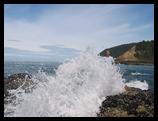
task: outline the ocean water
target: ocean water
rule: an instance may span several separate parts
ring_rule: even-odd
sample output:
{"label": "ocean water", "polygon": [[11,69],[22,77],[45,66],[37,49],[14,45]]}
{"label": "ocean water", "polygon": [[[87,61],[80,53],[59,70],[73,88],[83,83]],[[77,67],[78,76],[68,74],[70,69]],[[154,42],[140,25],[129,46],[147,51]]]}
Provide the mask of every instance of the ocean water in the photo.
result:
{"label": "ocean water", "polygon": [[95,117],[98,111],[102,101],[106,98],[106,96],[118,94],[124,91],[125,84],[130,86],[137,87],[143,89],[153,88],[154,80],[154,67],[152,66],[117,65],[115,66],[108,65],[104,62],[102,58],[97,56],[96,52],[92,49],[88,49],[82,53],[77,57],[62,63],[48,62],[42,63],[44,62],[5,62],[4,74],[5,76],[17,73],[26,72],[36,76],[33,79],[33,80],[41,82],[36,85],[36,89],[31,93],[26,94],[20,87],[18,90],[11,90],[10,92],[17,97],[13,104],[4,105],[5,108],[4,113],[4,117],[14,117],[18,116],[22,117],[24,116],[28,117],[32,116],[43,117],[60,117],[75,116],[79,117],[82,116],[91,117]]}
{"label": "ocean water", "polygon": [[145,82],[149,85],[149,89],[155,90],[154,89],[154,65],[128,65],[120,64],[119,66],[121,70],[121,73],[123,73],[123,78],[125,78],[125,82],[135,82],[140,81],[142,82],[147,81]]}
{"label": "ocean water", "polygon": [[36,74],[40,71],[42,71],[49,75],[54,74],[55,74],[55,71],[57,68],[61,63],[57,62],[22,62],[18,61],[20,62],[10,61],[6,61],[4,64],[4,76],[6,77],[13,74],[22,73],[28,73],[32,75],[32,74]]}
{"label": "ocean water", "polygon": [[[6,77],[13,74],[19,73],[23,73],[36,74],[40,71],[42,71],[49,75],[53,75],[55,74],[55,70],[59,67],[58,66],[62,64],[63,63],[55,62],[17,62],[7,61],[9,62],[5,62],[4,67],[4,76]],[[154,65],[129,65],[119,64],[118,67],[120,67],[120,73],[122,73],[123,77],[125,80],[125,82],[141,81],[142,82],[146,81],[148,84],[150,89],[154,89]]]}

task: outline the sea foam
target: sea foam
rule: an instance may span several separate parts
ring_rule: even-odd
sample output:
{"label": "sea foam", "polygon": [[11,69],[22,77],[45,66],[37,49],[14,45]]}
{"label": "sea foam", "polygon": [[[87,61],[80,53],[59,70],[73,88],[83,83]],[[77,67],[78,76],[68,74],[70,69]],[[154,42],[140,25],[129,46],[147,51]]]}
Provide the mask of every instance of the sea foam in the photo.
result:
{"label": "sea foam", "polygon": [[[82,117],[80,116],[92,117],[96,116],[102,101],[105,100],[106,96],[118,94],[124,91],[125,84],[119,69],[118,66],[112,65],[107,65],[101,57],[97,56],[96,52],[92,48],[88,48],[87,50],[83,52],[77,57],[65,62],[59,66],[56,72],[55,76],[49,76],[42,72],[39,72],[32,80],[39,81],[36,86],[32,93],[20,93],[20,96],[17,96],[16,105],[8,104],[10,105],[5,106],[5,116],[22,117],[62,117]],[[8,114],[7,111],[13,112]]]}

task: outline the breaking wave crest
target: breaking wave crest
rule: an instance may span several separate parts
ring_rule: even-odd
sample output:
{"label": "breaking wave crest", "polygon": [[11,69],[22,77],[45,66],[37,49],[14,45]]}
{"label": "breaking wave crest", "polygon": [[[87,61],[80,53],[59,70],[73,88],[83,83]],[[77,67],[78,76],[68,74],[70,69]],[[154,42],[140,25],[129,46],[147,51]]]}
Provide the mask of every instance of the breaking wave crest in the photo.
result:
{"label": "breaking wave crest", "polygon": [[[32,116],[41,117],[60,117],[75,116],[79,117],[84,116],[91,117],[96,116],[102,101],[107,97],[105,96],[118,94],[124,91],[124,86],[125,84],[119,69],[116,65],[108,65],[103,61],[101,57],[98,56],[92,48],[88,48],[87,50],[83,52],[77,57],[67,61],[60,65],[56,71],[55,76],[49,76],[42,72],[40,72],[31,79],[35,81],[34,82],[35,89],[30,93],[25,93],[20,89],[12,91],[17,97],[14,103],[5,106],[5,116],[17,116],[19,117],[24,116],[28,117]],[[16,93],[20,91],[22,93]]]}

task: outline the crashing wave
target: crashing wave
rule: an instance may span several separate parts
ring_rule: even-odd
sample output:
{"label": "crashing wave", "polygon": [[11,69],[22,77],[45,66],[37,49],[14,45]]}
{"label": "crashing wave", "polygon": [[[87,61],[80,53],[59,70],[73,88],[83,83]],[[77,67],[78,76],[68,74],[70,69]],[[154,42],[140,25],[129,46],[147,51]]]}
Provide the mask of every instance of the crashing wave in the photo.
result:
{"label": "crashing wave", "polygon": [[[21,93],[15,101],[17,105],[11,104],[5,106],[5,116],[32,117],[63,117],[72,116],[79,117],[84,116],[91,117],[96,116],[102,101],[104,100],[106,96],[118,94],[124,91],[125,84],[118,66],[112,65],[107,65],[101,57],[97,56],[96,52],[91,48],[87,48],[86,51],[82,52],[79,56],[63,63],[58,68],[55,75],[49,76],[44,73],[39,73],[32,79],[38,82],[35,88],[32,93]],[[8,111],[11,112],[12,113],[8,113]]]}

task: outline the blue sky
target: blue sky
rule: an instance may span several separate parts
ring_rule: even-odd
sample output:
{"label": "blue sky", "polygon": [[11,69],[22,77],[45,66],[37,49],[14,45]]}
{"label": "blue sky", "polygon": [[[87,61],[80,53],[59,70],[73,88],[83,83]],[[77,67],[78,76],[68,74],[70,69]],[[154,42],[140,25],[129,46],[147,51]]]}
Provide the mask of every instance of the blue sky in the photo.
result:
{"label": "blue sky", "polygon": [[136,42],[144,40],[149,40],[154,39],[154,4],[116,4],[82,4],[75,5],[77,4],[48,4],[5,4],[4,9],[4,39],[5,55],[5,59],[14,60],[35,60],[50,61],[52,60],[59,61],[63,60],[67,58],[71,58],[79,54],[79,52],[84,50],[88,46],[94,47],[98,53],[99,52],[106,48],[112,47],[118,45],[132,42]]}

